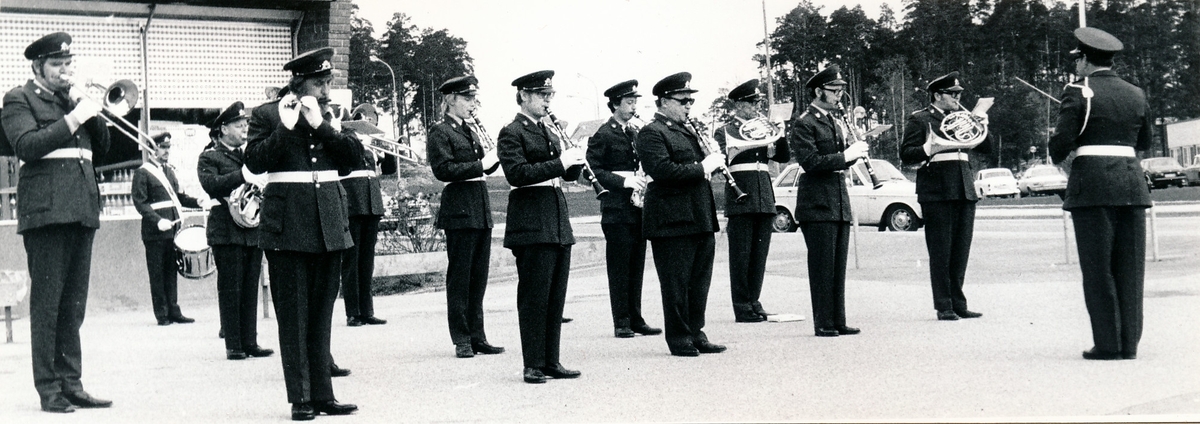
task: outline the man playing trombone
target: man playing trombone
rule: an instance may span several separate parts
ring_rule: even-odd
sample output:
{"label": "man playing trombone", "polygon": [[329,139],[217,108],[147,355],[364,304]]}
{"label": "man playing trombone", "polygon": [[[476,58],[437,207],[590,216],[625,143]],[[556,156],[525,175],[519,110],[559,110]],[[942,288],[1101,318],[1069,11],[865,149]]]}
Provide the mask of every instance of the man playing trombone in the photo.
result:
{"label": "man playing trombone", "polygon": [[990,153],[990,144],[986,138],[987,115],[958,118],[963,125],[981,125],[983,130],[970,132],[984,137],[965,140],[943,131],[944,123],[950,115],[961,110],[960,99],[964,89],[959,83],[959,72],[952,72],[930,82],[927,87],[931,103],[930,107],[914,112],[909,118],[899,152],[900,158],[905,165],[921,164],[916,181],[916,191],[924,216],[932,292],[938,320],[956,320],[960,318],[978,318],[983,314],[968,310],[963,287],[972,238],[976,203],[978,199],[974,186],[975,171],[967,152]]}
{"label": "man playing trombone", "polygon": [[[761,322],[766,320],[768,314],[759,302],[773,229],[772,224],[775,214],[775,199],[767,161],[786,163],[790,158],[787,141],[777,129],[760,114],[759,104],[762,94],[759,90],[759,82],[756,78],[735,87],[727,96],[734,106],[734,120],[716,131],[714,138],[729,158],[729,169],[737,184],[747,195],[740,202],[731,186],[726,185],[725,206],[724,210],[728,220],[726,229],[729,243],[729,267],[732,303],[736,322]],[[754,131],[742,131],[746,125],[756,126]],[[766,134],[761,130],[772,130]]]}
{"label": "man playing trombone", "polygon": [[461,76],[446,81],[439,87],[446,109],[445,118],[430,129],[427,144],[427,158],[436,179],[448,183],[443,189],[435,227],[444,229],[448,263],[446,277],[447,321],[456,356],[468,359],[476,354],[500,354],[505,349],[488,343],[484,327],[483,297],[486,291],[489,268],[493,223],[485,175],[496,171],[499,165],[494,143],[474,118],[478,103],[476,98],[478,81],[474,76]]}
{"label": "man playing trombone", "polygon": [[[59,31],[42,37],[25,48],[24,55],[31,63],[34,78],[5,94],[0,122],[12,149],[2,154],[14,155],[23,162],[19,173],[17,207],[20,212],[17,231],[23,238],[31,282],[30,315],[33,379],[44,412],[70,413],[77,408],[108,408],[113,402],[92,397],[83,388],[81,381],[81,349],[79,332],[86,310],[93,237],[99,225],[99,192],[92,161],[93,155],[104,155],[110,147],[110,136],[104,120],[96,118],[103,107],[71,86],[72,66],[71,36]],[[121,115],[128,112],[128,106],[123,102],[115,107],[113,113]]]}

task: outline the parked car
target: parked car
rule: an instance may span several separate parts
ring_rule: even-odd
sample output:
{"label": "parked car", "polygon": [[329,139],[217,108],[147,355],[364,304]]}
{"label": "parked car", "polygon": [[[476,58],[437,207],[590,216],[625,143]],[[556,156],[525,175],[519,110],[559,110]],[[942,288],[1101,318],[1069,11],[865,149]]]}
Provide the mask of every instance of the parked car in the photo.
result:
{"label": "parked car", "polygon": [[977,196],[982,199],[989,197],[1018,197],[1020,193],[1017,182],[1010,170],[1006,168],[991,168],[978,171],[976,180],[974,184]]}
{"label": "parked car", "polygon": [[1145,173],[1147,184],[1149,188],[1162,188],[1172,185],[1183,187],[1187,182],[1183,167],[1179,163],[1174,157],[1155,157],[1141,160],[1141,165]]}
{"label": "parked car", "polygon": [[1065,191],[1067,184],[1067,177],[1059,167],[1051,165],[1036,165],[1025,170],[1018,181],[1017,185],[1022,196],[1030,196],[1042,194],[1061,194]]}
{"label": "parked car", "polygon": [[[914,231],[923,225],[921,210],[915,191],[915,184],[907,179],[897,168],[887,161],[873,159],[871,163],[877,177],[882,184],[879,189],[874,189],[865,167],[861,162],[850,168],[846,173],[848,192],[853,213],[860,225],[878,226],[880,230],[905,231]],[[776,232],[791,232],[796,230],[797,225],[794,219],[794,209],[797,203],[797,183],[803,170],[798,164],[790,164],[774,179],[774,192],[776,200],[776,215],[773,225]]]}
{"label": "parked car", "polygon": [[1187,184],[1191,186],[1200,185],[1200,155],[1194,156],[1190,165],[1184,168]]}

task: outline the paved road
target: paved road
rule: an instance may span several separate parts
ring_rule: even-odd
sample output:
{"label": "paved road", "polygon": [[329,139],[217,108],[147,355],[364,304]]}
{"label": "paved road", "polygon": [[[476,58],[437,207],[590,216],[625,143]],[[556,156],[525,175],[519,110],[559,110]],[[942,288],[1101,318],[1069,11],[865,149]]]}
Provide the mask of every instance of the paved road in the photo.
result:
{"label": "paved road", "polygon": [[[514,281],[494,281],[485,303],[490,340],[510,350],[503,355],[455,359],[446,328],[443,293],[431,292],[377,298],[378,315],[390,320],[388,326],[349,328],[335,317],[334,352],[339,364],[354,369],[353,376],[334,380],[338,399],[361,405],[355,417],[319,417],[324,422],[617,422],[909,420],[1200,420],[1200,310],[1199,217],[1159,220],[1160,260],[1147,263],[1146,332],[1136,361],[1092,362],[1079,357],[1092,344],[1073,252],[1065,263],[1061,222],[1047,219],[979,221],[966,291],[972,308],[986,314],[981,320],[936,322],[927,284],[922,233],[859,232],[859,267],[848,271],[847,306],[850,324],[864,329],[862,335],[827,339],[813,337],[811,322],[734,324],[730,305],[725,244],[719,241],[706,330],[714,341],[730,346],[727,353],[690,358],[670,357],[661,337],[612,338],[603,268],[585,265],[573,271],[566,313],[576,321],[564,326],[563,363],[584,372],[582,378],[539,385],[522,384]],[[29,365],[28,322],[17,321],[17,344],[0,344],[0,416],[3,422],[280,422],[289,419],[279,358],[224,361],[215,305],[186,305],[198,323],[157,328],[144,312],[91,311],[83,329],[86,387],[96,395],[115,400],[115,407],[60,416],[39,412]],[[798,233],[776,235],[762,301],[770,312],[810,315],[802,236]],[[646,315],[652,324],[661,325],[660,299],[653,270],[647,270]],[[274,319],[260,323],[262,345],[278,348]],[[578,232],[592,233],[587,223]]]}

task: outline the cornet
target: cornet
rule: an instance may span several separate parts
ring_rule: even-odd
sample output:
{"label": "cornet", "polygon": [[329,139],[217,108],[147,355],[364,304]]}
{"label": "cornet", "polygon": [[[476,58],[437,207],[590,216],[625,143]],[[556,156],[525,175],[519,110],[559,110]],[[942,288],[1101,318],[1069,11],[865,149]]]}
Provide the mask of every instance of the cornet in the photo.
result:
{"label": "cornet", "polygon": [[[553,113],[547,110],[547,116],[552,123],[549,128],[553,130],[567,149],[573,149],[577,147],[566,134],[564,130],[558,125],[558,120]],[[585,159],[583,164],[584,168],[582,176],[591,184],[598,199],[609,191],[603,187],[595,177],[595,174]]]}

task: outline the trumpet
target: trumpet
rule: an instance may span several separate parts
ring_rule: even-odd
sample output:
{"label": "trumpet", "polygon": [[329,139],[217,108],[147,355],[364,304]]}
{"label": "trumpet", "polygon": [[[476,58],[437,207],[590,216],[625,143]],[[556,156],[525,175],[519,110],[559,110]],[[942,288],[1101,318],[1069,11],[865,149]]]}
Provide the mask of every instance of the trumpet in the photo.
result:
{"label": "trumpet", "polygon": [[[695,119],[690,119],[688,124],[699,138],[699,144],[704,155],[706,156],[716,151],[720,151],[719,145],[712,139],[700,131],[701,124]],[[722,165],[719,169],[725,178],[728,185],[735,193],[735,203],[743,203],[748,196],[738,185],[734,179],[732,174],[726,165]]]}
{"label": "trumpet", "polygon": [[[551,122],[550,129],[554,131],[566,148],[573,149],[577,147],[566,134],[564,130],[559,126],[558,121],[555,115],[547,109],[547,116]],[[603,187],[595,177],[595,175],[585,158],[583,165],[584,168],[582,176],[589,182],[596,193],[596,197],[599,198],[609,192]]]}
{"label": "trumpet", "polygon": [[[841,112],[841,120],[849,133],[855,142],[861,141],[866,142],[865,140],[850,120],[843,103],[839,103],[839,108]],[[879,189],[884,184],[878,177],[871,164],[870,154],[863,156],[862,161],[870,179],[874,189]],[[848,97],[847,92],[843,92],[844,96]]]}
{"label": "trumpet", "polygon": [[[151,137],[123,117],[112,110],[123,103],[130,111],[136,106],[138,99],[138,88],[133,81],[126,79],[118,80],[107,87],[90,80],[76,80],[73,76],[63,75],[66,80],[79,91],[73,90],[71,97],[77,100],[81,97],[85,97],[100,104],[104,113],[96,115],[106,121],[127,137],[134,141],[137,146],[148,154],[148,159],[156,165],[160,165],[155,155],[155,148]],[[88,92],[93,89],[102,90],[105,94],[99,101]]]}

